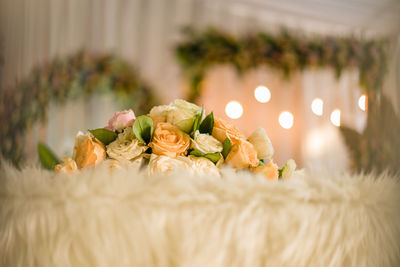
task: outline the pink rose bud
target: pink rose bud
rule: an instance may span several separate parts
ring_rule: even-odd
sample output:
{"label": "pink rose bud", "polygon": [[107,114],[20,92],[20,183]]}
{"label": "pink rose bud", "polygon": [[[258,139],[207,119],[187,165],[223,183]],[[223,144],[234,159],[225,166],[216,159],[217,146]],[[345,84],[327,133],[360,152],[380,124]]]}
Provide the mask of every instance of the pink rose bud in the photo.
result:
{"label": "pink rose bud", "polygon": [[114,113],[114,116],[109,120],[108,124],[109,125],[104,128],[113,131],[120,131],[125,128],[133,125],[134,122],[136,118],[134,112],[130,109]]}

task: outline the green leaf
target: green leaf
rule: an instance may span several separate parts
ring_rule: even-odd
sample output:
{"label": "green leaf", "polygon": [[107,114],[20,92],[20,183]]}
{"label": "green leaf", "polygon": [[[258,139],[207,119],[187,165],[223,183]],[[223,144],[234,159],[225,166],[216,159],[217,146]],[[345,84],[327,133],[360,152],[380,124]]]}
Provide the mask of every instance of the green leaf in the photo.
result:
{"label": "green leaf", "polygon": [[221,159],[221,153],[217,152],[213,153],[209,153],[204,156],[206,158],[210,160],[215,164]]}
{"label": "green leaf", "polygon": [[132,127],[134,133],[137,138],[141,141],[147,144],[151,141],[153,135],[154,129],[154,125],[153,121],[149,116],[143,115],[138,117],[137,117]]}
{"label": "green leaf", "polygon": [[191,155],[198,157],[204,157],[208,159],[214,163],[215,165],[221,158],[221,153],[217,152],[213,153],[207,153],[207,154],[200,151],[196,149],[194,149],[190,152],[190,156]]}
{"label": "green leaf", "polygon": [[223,157],[224,157],[225,160],[227,156],[228,155],[231,148],[231,142],[229,138],[226,138],[223,143],[223,148],[222,153],[221,151]]}
{"label": "green leaf", "polygon": [[200,125],[199,129],[200,133],[206,134],[207,133],[211,135],[212,133],[213,128],[214,124],[214,119],[213,112],[210,113],[210,114],[206,116],[206,117]]}
{"label": "green leaf", "polygon": [[203,116],[204,112],[204,107],[202,107],[201,113],[197,114],[195,118],[195,120],[193,124],[193,128],[191,134],[190,134],[193,139],[194,137],[194,135],[197,130],[199,130],[201,120]]}
{"label": "green leaf", "polygon": [[200,151],[201,150],[194,149],[190,152],[190,156],[191,155],[198,157],[204,157],[205,155],[206,154]]}
{"label": "green leaf", "polygon": [[264,166],[265,164],[264,159],[260,159],[259,161],[259,165],[257,166]]}
{"label": "green leaf", "polygon": [[105,145],[107,145],[112,142],[116,139],[118,135],[113,131],[102,128],[98,128],[100,129],[88,130],[95,138],[96,138],[102,143]]}
{"label": "green leaf", "polygon": [[61,162],[54,153],[55,152],[52,152],[50,148],[44,144],[40,142],[39,142],[37,147],[38,151],[39,159],[43,167],[49,170],[54,170],[55,166]]}
{"label": "green leaf", "polygon": [[284,166],[283,168],[278,170],[279,174],[278,179],[282,179],[282,173],[283,175]]}

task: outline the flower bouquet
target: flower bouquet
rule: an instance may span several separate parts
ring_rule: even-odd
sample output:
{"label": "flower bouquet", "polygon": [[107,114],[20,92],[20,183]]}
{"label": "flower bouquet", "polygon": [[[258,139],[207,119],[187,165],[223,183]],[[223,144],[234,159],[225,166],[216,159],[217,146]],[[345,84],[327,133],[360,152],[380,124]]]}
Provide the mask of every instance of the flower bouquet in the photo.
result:
{"label": "flower bouquet", "polygon": [[104,128],[91,130],[86,134],[79,132],[76,139],[72,158],[63,158],[63,162],[55,166],[55,173],[72,173],[88,167],[93,167],[102,164],[108,164],[110,168],[120,168],[124,165],[134,167],[151,175],[179,170],[183,170],[191,174],[212,175],[220,175],[220,170],[224,165],[239,170],[246,170],[263,175],[268,179],[290,178],[296,167],[294,160],[290,160],[280,169],[274,162],[272,158],[274,151],[271,142],[263,128],[259,128],[247,138],[233,125],[220,118],[214,117],[213,112],[205,116],[205,109],[183,100],[178,99],[167,105],[156,106],[152,108],[149,114],[136,117],[132,110],[127,110],[115,113]]}

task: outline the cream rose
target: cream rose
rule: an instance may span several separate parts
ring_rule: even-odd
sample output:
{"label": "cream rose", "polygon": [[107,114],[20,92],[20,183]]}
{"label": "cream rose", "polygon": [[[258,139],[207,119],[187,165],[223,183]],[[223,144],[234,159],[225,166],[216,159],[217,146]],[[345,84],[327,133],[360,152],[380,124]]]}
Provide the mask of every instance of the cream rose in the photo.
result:
{"label": "cream rose", "polygon": [[197,130],[191,143],[191,148],[196,149],[204,153],[210,153],[221,152],[223,149],[222,143],[220,142],[212,136],[211,136],[207,134],[200,134]]}
{"label": "cream rose", "polygon": [[152,154],[149,163],[147,167],[147,172],[149,176],[156,174],[165,174],[169,173],[173,171],[180,171],[191,172],[191,168],[190,163],[187,159],[187,157],[179,156],[175,158],[171,158],[166,156],[162,156],[154,154]]}
{"label": "cream rose", "polygon": [[189,160],[189,164],[193,173],[200,175],[204,175],[205,174],[209,175],[220,176],[219,170],[214,163],[209,160],[209,159],[202,157],[196,157],[191,155],[186,158]]}
{"label": "cream rose", "polygon": [[237,143],[232,146],[230,151],[225,161],[233,167],[239,169],[249,167],[254,167],[258,166],[259,162],[256,151],[252,144],[245,140],[239,140]]}
{"label": "cream rose", "polygon": [[161,174],[167,174],[176,171],[182,171],[189,174],[205,175],[205,174],[209,175],[220,176],[218,168],[209,160],[205,158],[201,157],[189,156],[188,157],[180,156],[173,158],[152,154],[150,160],[147,171],[148,175]]}
{"label": "cream rose", "polygon": [[167,105],[157,106],[151,109],[150,114],[151,115],[160,117],[164,117],[166,121],[176,126],[184,132],[188,133],[192,130],[194,121],[197,114],[201,113],[201,107],[183,100],[178,99]]}
{"label": "cream rose", "polygon": [[274,163],[272,159],[271,159],[268,164],[254,168],[253,170],[255,173],[259,173],[266,177],[267,179],[274,180],[278,179],[279,175],[278,165]]}
{"label": "cream rose", "polygon": [[78,132],[78,135],[76,136],[74,150],[73,157],[79,169],[89,166],[95,166],[102,162],[106,158],[106,154],[105,149],[103,144],[95,138],[88,134],[83,134],[82,132]]}
{"label": "cream rose", "polygon": [[175,157],[185,155],[190,145],[190,137],[175,126],[169,123],[158,123],[155,129],[152,142],[148,145],[152,148],[152,152],[156,154],[171,157]]}
{"label": "cream rose", "polygon": [[257,152],[257,155],[259,159],[268,159],[272,157],[274,153],[274,150],[271,142],[266,133],[265,129],[260,127],[255,131],[248,137],[248,141],[253,145]]}
{"label": "cream rose", "polygon": [[245,139],[245,137],[240,131],[238,128],[222,119],[214,117],[214,125],[212,133],[212,136],[222,143],[223,142],[224,142],[226,138],[229,138],[233,145],[242,139]]}
{"label": "cream rose", "polygon": [[286,163],[282,169],[282,179],[284,179],[291,178],[295,171],[297,166],[295,161],[293,159],[289,159]]}
{"label": "cream rose", "polygon": [[119,134],[116,140],[111,143],[107,146],[107,153],[109,157],[118,160],[122,162],[126,161],[130,161],[136,158],[146,151],[148,147],[136,138],[133,132],[132,127],[127,127],[123,132]]}
{"label": "cream rose", "polygon": [[55,172],[56,174],[61,173],[73,173],[78,170],[76,162],[71,158],[62,158],[63,163],[55,165]]}

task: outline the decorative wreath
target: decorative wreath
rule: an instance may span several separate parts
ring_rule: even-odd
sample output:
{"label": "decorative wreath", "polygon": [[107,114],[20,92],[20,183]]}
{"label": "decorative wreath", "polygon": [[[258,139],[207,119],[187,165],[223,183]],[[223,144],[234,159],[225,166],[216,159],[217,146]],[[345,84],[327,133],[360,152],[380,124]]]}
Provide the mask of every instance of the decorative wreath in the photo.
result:
{"label": "decorative wreath", "polygon": [[6,88],[0,92],[0,122],[2,126],[0,130],[0,136],[1,142],[0,151],[3,157],[17,165],[23,162],[24,156],[24,135],[26,130],[39,119],[44,119],[47,114],[47,108],[50,101],[55,101],[62,104],[68,100],[80,97],[87,97],[94,93],[115,93],[122,107],[133,106],[138,113],[145,113],[158,102],[152,90],[140,79],[138,75],[128,63],[112,55],[90,54],[82,51],[65,58],[57,58],[48,64],[36,67],[32,71],[27,78],[17,83],[14,87]]}
{"label": "decorative wreath", "polygon": [[386,52],[387,40],[358,40],[354,38],[330,37],[317,37],[309,39],[283,31],[279,34],[260,33],[243,37],[235,37],[229,34],[212,28],[202,31],[197,31],[187,26],[183,32],[187,39],[176,45],[176,55],[190,83],[191,88],[188,100],[194,102],[201,92],[201,82],[210,67],[220,64],[228,64],[233,66],[241,73],[249,69],[263,65],[267,65],[280,70],[288,78],[293,71],[302,70],[307,67],[331,67],[335,69],[336,75],[340,77],[342,70],[349,67],[355,67],[359,69],[360,83],[367,92],[380,90],[386,70]]}

